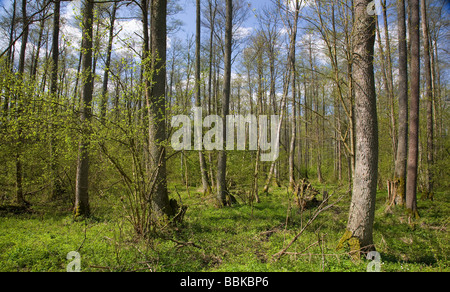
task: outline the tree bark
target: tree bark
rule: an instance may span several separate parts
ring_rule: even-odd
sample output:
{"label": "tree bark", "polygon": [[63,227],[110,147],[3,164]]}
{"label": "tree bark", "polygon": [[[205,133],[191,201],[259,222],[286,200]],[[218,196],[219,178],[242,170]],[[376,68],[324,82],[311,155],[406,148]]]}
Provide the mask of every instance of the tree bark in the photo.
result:
{"label": "tree bark", "polygon": [[427,188],[426,192],[427,192],[426,198],[433,198],[433,174],[434,152],[434,143],[433,139],[434,135],[433,112],[433,90],[431,68],[431,58],[430,41],[428,25],[426,6],[426,0],[421,0],[422,29],[424,49],[424,65],[426,84],[427,117]]}
{"label": "tree bark", "polygon": [[26,203],[24,196],[23,185],[23,175],[22,152],[22,146],[24,142],[23,131],[23,123],[21,117],[23,113],[23,106],[25,99],[25,86],[24,82],[25,62],[26,52],[28,40],[29,33],[29,29],[27,13],[27,0],[22,0],[22,16],[24,31],[22,38],[22,42],[20,52],[18,73],[19,79],[23,83],[19,85],[22,87],[19,94],[16,98],[17,116],[17,133],[18,139],[16,153],[16,200],[17,204],[21,205],[25,205]]}
{"label": "tree bark", "polygon": [[[12,44],[14,40],[14,35],[16,19],[16,14],[17,0],[13,0],[13,8],[11,22],[9,41],[9,44]],[[5,98],[3,106],[3,118],[7,118],[9,110],[10,96],[11,94],[11,90],[8,85],[7,88],[8,92],[5,94]],[[12,73],[14,61],[13,46],[13,45],[12,45],[8,48],[7,55],[7,59],[6,61],[8,71],[9,69]]]}
{"label": "tree bark", "polygon": [[389,102],[390,110],[391,134],[392,145],[393,153],[393,159],[394,165],[396,158],[397,136],[394,101],[394,95],[393,74],[392,63],[391,50],[388,21],[387,12],[386,0],[381,1],[383,14],[384,28],[385,39],[386,47],[387,75],[388,98]]}
{"label": "tree bark", "polygon": [[296,94],[296,68],[295,64],[296,60],[295,54],[296,50],[296,46],[297,32],[298,22],[300,7],[300,2],[297,0],[295,2],[295,9],[293,22],[291,30],[290,41],[290,62],[292,89],[291,87],[292,95],[292,121],[291,138],[289,152],[289,187],[290,191],[293,191],[295,187],[295,175],[294,166],[296,134],[296,108],[295,104]]}
{"label": "tree bark", "polygon": [[373,244],[373,226],[375,211],[375,204],[377,185],[378,157],[378,129],[376,99],[374,75],[373,60],[375,37],[375,24],[376,18],[367,14],[367,7],[370,1],[368,0],[355,0],[355,21],[353,35],[353,74],[355,90],[355,128],[356,132],[355,165],[352,200],[350,208],[347,231],[351,233],[351,237],[357,238],[359,247],[357,250],[353,245],[352,249],[359,252],[359,248],[365,251],[374,249]]}
{"label": "tree bark", "polygon": [[[224,123],[223,131],[224,145],[226,145],[226,117],[229,113],[229,109],[231,90],[231,71],[232,37],[233,15],[233,0],[226,0],[226,18],[225,37],[224,76],[223,101],[222,104],[222,116]],[[228,192],[226,182],[226,172],[227,154],[225,150],[219,151],[218,159],[217,180],[217,199],[220,205],[224,206],[228,205],[227,198]]]}
{"label": "tree bark", "polygon": [[[201,75],[201,59],[200,55],[201,51],[201,7],[200,0],[197,0],[196,3],[196,38],[196,66],[195,71],[196,69],[195,76],[195,101],[196,107],[201,107],[200,87]],[[203,194],[208,195],[212,192],[210,183],[208,177],[206,161],[203,151],[199,151],[199,160],[202,182],[203,190]],[[196,133],[201,136],[203,133]]]}
{"label": "tree bark", "polygon": [[82,38],[82,86],[82,99],[80,111],[81,115],[82,131],[78,152],[77,173],[76,182],[75,205],[74,211],[75,217],[87,217],[90,215],[89,194],[89,149],[90,145],[89,132],[90,124],[92,117],[93,80],[92,64],[93,54],[93,31],[94,9],[94,0],[85,0],[83,9]]}
{"label": "tree bark", "polygon": [[100,110],[100,114],[103,119],[106,117],[108,100],[108,87],[110,68],[111,62],[112,48],[114,37],[114,27],[116,18],[117,6],[118,6],[117,2],[114,2],[111,14],[110,26],[109,31],[109,35],[108,46],[106,54],[107,54],[105,65],[103,81],[102,90]]}
{"label": "tree bark", "polygon": [[[58,99],[57,95],[58,81],[58,73],[59,51],[59,44],[60,22],[60,1],[56,0],[54,3],[53,28],[52,41],[52,60],[51,77],[50,94],[52,105],[52,110],[55,115],[57,109],[56,105]],[[61,186],[57,177],[57,161],[58,159],[56,145],[56,140],[54,130],[53,116],[52,116],[50,125],[51,131],[50,129],[51,140],[50,138],[51,164],[51,172],[52,198],[56,197],[59,191]]]}
{"label": "tree bark", "polygon": [[168,195],[167,183],[166,160],[166,151],[165,144],[167,139],[166,134],[166,61],[167,35],[167,0],[151,0],[151,46],[150,63],[151,67],[149,72],[152,77],[151,92],[147,97],[149,118],[149,142],[150,168],[156,171],[155,183],[151,198],[152,207],[156,217],[158,218],[164,215],[169,216],[175,215],[171,207]]}
{"label": "tree bark", "polygon": [[395,180],[398,181],[398,186],[396,204],[400,205],[404,205],[406,192],[406,166],[407,158],[408,136],[408,79],[407,50],[406,27],[406,17],[405,0],[398,0],[397,4],[398,24],[398,36],[399,40],[398,44],[399,56],[398,98],[399,105],[398,132],[398,136],[397,157],[395,165]]}
{"label": "tree bark", "polygon": [[410,74],[411,78],[410,101],[409,141],[409,147],[407,167],[406,194],[406,208],[411,215],[418,216],[417,207],[417,186],[419,143],[419,110],[420,88],[420,9],[419,0],[410,0],[409,3],[411,14],[409,37],[411,48],[411,57]]}

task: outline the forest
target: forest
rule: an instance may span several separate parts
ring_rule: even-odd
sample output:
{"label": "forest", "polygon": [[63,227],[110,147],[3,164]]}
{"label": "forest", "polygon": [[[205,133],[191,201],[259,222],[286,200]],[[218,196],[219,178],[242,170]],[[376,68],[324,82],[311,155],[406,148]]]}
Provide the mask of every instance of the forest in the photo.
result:
{"label": "forest", "polygon": [[450,110],[449,83],[450,3],[442,0],[32,0],[0,0],[0,272],[374,272],[450,272],[450,190]]}

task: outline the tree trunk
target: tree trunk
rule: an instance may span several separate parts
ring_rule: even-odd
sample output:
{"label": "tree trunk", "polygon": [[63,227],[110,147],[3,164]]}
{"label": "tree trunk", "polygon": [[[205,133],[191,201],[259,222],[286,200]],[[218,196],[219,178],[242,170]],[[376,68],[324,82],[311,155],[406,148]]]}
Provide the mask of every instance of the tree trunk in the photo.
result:
{"label": "tree trunk", "polygon": [[393,161],[395,165],[396,158],[397,136],[394,101],[393,71],[392,66],[391,47],[390,42],[388,20],[387,13],[386,0],[382,0],[381,3],[383,11],[384,30],[386,47],[387,75],[386,73],[387,78],[388,96],[390,111],[391,132],[391,136],[393,153]]}
{"label": "tree trunk", "polygon": [[[12,16],[11,21],[9,44],[12,44],[14,40],[14,35],[16,18],[16,14],[17,0],[14,0],[12,4],[13,6]],[[8,115],[11,92],[11,88],[7,84],[7,91],[5,95],[5,98],[3,106],[3,117],[6,119]],[[12,72],[14,62],[13,45],[10,45],[7,52],[7,58],[6,62],[7,66],[5,67]]]}
{"label": "tree trunk", "polygon": [[30,74],[33,84],[36,80],[37,70],[39,63],[40,50],[41,48],[44,32],[46,20],[44,17],[46,11],[44,11],[41,16],[42,18],[40,22],[39,29],[38,41],[36,47],[36,52],[34,56],[33,56],[30,73]]}
{"label": "tree trunk", "polygon": [[20,52],[18,74],[22,84],[19,85],[22,87],[19,94],[16,98],[17,116],[17,134],[18,138],[16,156],[16,198],[17,204],[21,205],[25,205],[26,203],[24,196],[23,185],[23,176],[22,153],[22,146],[24,142],[22,121],[21,117],[23,113],[23,104],[25,100],[25,89],[26,87],[24,83],[25,61],[29,32],[29,29],[27,13],[27,0],[22,0],[22,15],[24,30]]}
{"label": "tree trunk", "polygon": [[399,45],[398,43],[399,57],[398,98],[399,103],[398,136],[397,157],[395,165],[395,180],[398,181],[398,186],[396,204],[404,206],[406,190],[406,171],[408,135],[408,76],[407,53],[406,26],[406,21],[405,0],[398,0],[397,4],[398,24],[398,31]]}
{"label": "tree trunk", "polygon": [[105,65],[104,75],[103,80],[101,100],[100,111],[101,118],[106,118],[108,99],[108,89],[109,75],[111,62],[112,48],[114,36],[114,27],[116,16],[118,2],[114,2],[112,10],[111,15],[108,46],[106,54],[107,54]]}
{"label": "tree trunk", "polygon": [[166,151],[165,144],[167,139],[166,134],[166,99],[165,95],[166,87],[166,66],[167,29],[167,0],[152,0],[151,5],[151,54],[145,54],[151,58],[151,66],[148,78],[151,76],[152,83],[150,87],[151,92],[147,96],[147,102],[149,117],[149,141],[150,169],[156,172],[153,191],[151,195],[151,199],[152,207],[156,217],[158,218],[164,215],[171,216],[175,215],[170,205],[167,188],[166,165]]}
{"label": "tree trunk", "polygon": [[[226,0],[226,19],[225,38],[224,75],[223,101],[222,104],[222,116],[224,123],[223,131],[224,145],[226,145],[226,117],[229,113],[229,109],[231,90],[231,65],[232,43],[233,9],[233,0]],[[228,192],[226,182],[226,171],[227,155],[225,150],[219,151],[217,175],[217,199],[222,206],[229,205],[227,201],[227,196]]]}
{"label": "tree trunk", "polygon": [[419,144],[419,110],[420,88],[420,9],[419,0],[410,0],[411,22],[409,36],[411,47],[411,66],[410,73],[411,79],[410,100],[410,113],[409,136],[409,148],[407,169],[406,192],[406,207],[410,215],[418,216],[417,207],[417,184]]}
{"label": "tree trunk", "polygon": [[424,52],[424,65],[426,84],[427,117],[427,191],[426,198],[433,198],[433,174],[434,152],[434,143],[433,138],[434,134],[433,113],[433,90],[431,70],[431,60],[430,41],[428,25],[426,6],[426,0],[421,0],[422,29],[423,36]]}
{"label": "tree trunk", "polygon": [[291,138],[289,152],[289,187],[290,191],[293,191],[295,187],[295,175],[294,166],[296,134],[296,107],[295,103],[296,95],[296,65],[295,67],[296,58],[295,54],[296,50],[296,46],[297,32],[300,4],[298,0],[295,0],[295,9],[293,22],[291,31],[290,40],[290,46],[291,50],[290,55],[290,62],[292,89],[291,87],[292,95],[292,119],[291,126],[292,124],[291,134]]}
{"label": "tree trunk", "polygon": [[353,53],[353,75],[355,87],[355,128],[356,132],[355,165],[352,200],[350,208],[347,232],[351,233],[351,238],[357,238],[357,246],[352,246],[352,250],[359,252],[360,248],[365,251],[373,250],[373,226],[375,211],[375,202],[377,186],[378,154],[378,128],[373,60],[375,37],[375,24],[376,18],[369,15],[366,11],[370,0],[355,0],[355,21],[353,35],[353,42],[354,46]]}
{"label": "tree trunk", "polygon": [[82,54],[82,100],[80,109],[82,126],[82,133],[78,151],[77,173],[76,182],[75,205],[74,211],[75,217],[83,216],[86,217],[90,215],[89,196],[89,148],[90,144],[89,135],[89,131],[92,114],[93,82],[92,62],[93,54],[93,30],[94,8],[94,0],[85,0],[83,10]]}
{"label": "tree trunk", "polygon": [[[389,133],[391,137],[392,154],[393,164],[395,164],[396,158],[396,151],[397,143],[395,121],[394,111],[393,96],[393,89],[391,60],[390,47],[390,42],[386,39],[386,51],[382,43],[382,39],[379,25],[377,20],[376,25],[378,45],[380,50],[381,58],[382,75],[383,79],[385,93],[390,107],[390,115],[389,113],[390,124]],[[389,38],[389,34],[387,31],[386,6],[382,4],[383,7],[385,38]]]}
{"label": "tree trunk", "polygon": [[[195,101],[196,107],[201,107],[200,89],[201,73],[201,61],[200,57],[201,49],[201,7],[200,0],[197,0],[196,3],[197,8],[196,15],[197,19],[196,20],[196,66],[195,71],[196,69],[195,76]],[[203,152],[199,150],[199,159],[203,190],[203,194],[207,195],[211,194],[211,186],[209,182],[207,170],[206,160]],[[202,136],[202,132],[196,134]],[[199,145],[201,147],[203,146]]]}
{"label": "tree trunk", "polygon": [[[55,115],[57,109],[56,105],[58,99],[57,95],[58,81],[58,72],[59,50],[59,43],[60,21],[60,1],[58,0],[54,2],[53,28],[52,41],[52,59],[51,78],[50,95],[52,103],[52,110]],[[51,178],[52,194],[52,198],[56,198],[61,186],[58,179],[57,162],[58,158],[57,156],[56,141],[54,129],[53,124],[53,116],[50,125],[50,133],[51,137],[50,141],[51,161]]]}

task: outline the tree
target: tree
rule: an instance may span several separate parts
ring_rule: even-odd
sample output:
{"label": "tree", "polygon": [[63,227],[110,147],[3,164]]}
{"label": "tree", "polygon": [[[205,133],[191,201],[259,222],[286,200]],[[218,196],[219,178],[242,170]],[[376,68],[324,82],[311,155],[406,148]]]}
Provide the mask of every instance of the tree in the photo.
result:
{"label": "tree", "polygon": [[[201,55],[200,57],[201,49],[201,7],[200,0],[196,0],[196,49],[195,82],[195,101],[196,107],[201,107],[200,87],[201,69]],[[206,160],[204,155],[202,151],[199,151],[199,156],[200,168],[203,188],[203,192],[206,196],[211,193],[211,186],[208,178]],[[202,135],[202,133],[195,133],[198,135]]]}
{"label": "tree", "polygon": [[[166,47],[166,19],[167,1],[161,0],[151,0],[150,10],[148,0],[142,0],[141,3],[144,40],[143,51],[143,67],[145,83],[145,95],[148,123],[148,162],[150,171],[149,175],[153,176],[151,189],[149,191],[149,203],[154,214],[154,219],[160,218],[165,215],[169,216],[174,215],[168,198],[166,170],[166,152],[164,144],[166,140],[165,101]],[[149,31],[149,16],[151,16],[151,34]]]}
{"label": "tree", "polygon": [[89,193],[89,149],[90,145],[89,130],[92,117],[92,104],[94,80],[92,67],[93,55],[93,31],[94,9],[94,0],[85,0],[83,5],[82,38],[82,44],[81,48],[82,52],[82,96],[80,112],[80,117],[82,125],[82,131],[78,151],[76,183],[75,204],[74,213],[76,217],[83,216],[85,217],[90,216]]}
{"label": "tree", "polygon": [[106,59],[104,73],[102,91],[102,97],[100,109],[100,114],[102,118],[106,117],[107,110],[108,96],[108,83],[109,79],[111,62],[112,48],[114,37],[114,28],[118,6],[118,2],[114,2],[110,15],[111,19],[110,18],[109,36],[108,45],[106,55]]}
{"label": "tree", "polygon": [[[60,8],[61,4],[59,0],[54,2],[53,26],[52,43],[51,83],[50,90],[50,97],[53,105],[57,104],[58,75],[59,49],[60,18]],[[57,165],[56,142],[54,130],[53,128],[51,131],[51,165],[52,175],[51,179],[52,183],[52,197],[56,197],[57,193],[58,193],[61,186],[57,178]],[[52,106],[53,112],[55,114],[57,110],[57,106]],[[51,123],[50,127],[54,126]]]}
{"label": "tree", "polygon": [[[290,146],[289,155],[289,188],[292,192],[295,187],[294,161],[295,153],[296,131],[296,104],[295,106],[296,98],[296,59],[295,55],[296,49],[297,31],[300,8],[300,4],[301,4],[299,0],[295,0],[294,5],[294,14],[292,24],[290,22],[289,17],[288,20],[290,28],[290,48],[291,50],[289,63],[290,61],[291,78],[292,86],[291,90],[292,94],[292,125]],[[289,11],[289,9],[286,10]]]}
{"label": "tree", "polygon": [[170,204],[167,187],[166,154],[166,144],[167,139],[166,134],[166,60],[167,38],[167,0],[151,0],[151,47],[150,60],[144,60],[144,62],[150,61],[150,74],[152,83],[147,96],[147,102],[149,122],[149,142],[150,168],[155,172],[154,185],[153,190],[151,190],[151,200],[152,208],[157,218],[165,215],[169,217],[175,215]]}
{"label": "tree", "polygon": [[398,24],[398,36],[399,40],[398,44],[399,58],[398,62],[399,66],[398,88],[398,100],[399,106],[398,131],[398,139],[397,152],[395,166],[395,180],[398,181],[397,198],[396,203],[400,205],[404,204],[406,192],[406,165],[407,161],[408,131],[408,78],[407,55],[406,24],[405,0],[398,0],[397,4]]}
{"label": "tree", "polygon": [[419,0],[409,0],[411,15],[410,28],[409,35],[411,55],[410,75],[411,77],[410,102],[409,140],[409,147],[407,167],[406,194],[406,207],[409,214],[414,216],[418,216],[417,207],[417,186],[419,143],[419,110],[420,88],[420,7]]}
{"label": "tree", "polygon": [[24,196],[23,183],[23,173],[22,150],[23,145],[24,141],[23,132],[23,126],[21,118],[24,109],[25,93],[24,72],[25,74],[25,61],[29,32],[29,26],[27,12],[27,0],[22,0],[22,9],[23,31],[22,42],[20,52],[18,74],[21,84],[20,83],[21,88],[20,92],[18,96],[16,96],[17,118],[17,137],[18,137],[16,153],[16,198],[17,204],[21,205],[25,205],[26,203]]}
{"label": "tree", "polygon": [[427,13],[426,4],[426,0],[421,0],[422,31],[423,36],[424,52],[424,65],[426,84],[427,117],[427,181],[426,179],[427,186],[426,192],[428,198],[433,198],[433,174],[434,152],[434,143],[433,139],[434,135],[433,114],[433,86],[432,81],[431,58],[430,42]]}
{"label": "tree", "polygon": [[[223,125],[224,123],[223,132],[223,137],[224,145],[226,145],[226,118],[229,112],[231,89],[231,68],[232,40],[233,18],[233,0],[226,0],[226,15],[225,38],[224,73],[222,113]],[[227,201],[228,193],[226,181],[226,172],[227,154],[225,150],[221,150],[218,157],[217,180],[217,200],[221,206],[226,206],[230,204]]]}
{"label": "tree", "polygon": [[355,128],[356,132],[355,167],[353,191],[346,233],[342,241],[353,239],[351,249],[357,252],[361,250],[368,251],[373,250],[373,226],[375,211],[375,202],[377,187],[378,157],[378,127],[376,101],[373,60],[375,37],[375,17],[368,14],[367,9],[370,0],[355,0],[355,21],[353,33],[353,42],[354,46],[353,55],[353,74],[355,89]]}

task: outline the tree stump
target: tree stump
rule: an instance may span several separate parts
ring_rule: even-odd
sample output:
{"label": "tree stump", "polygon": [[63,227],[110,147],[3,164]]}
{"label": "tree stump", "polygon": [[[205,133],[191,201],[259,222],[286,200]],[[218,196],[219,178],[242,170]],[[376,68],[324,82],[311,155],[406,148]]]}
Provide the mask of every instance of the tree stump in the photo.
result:
{"label": "tree stump", "polygon": [[294,192],[295,196],[295,202],[298,207],[303,211],[303,210],[313,208],[319,206],[321,202],[315,197],[321,193],[313,187],[310,182],[305,179],[303,179],[297,184],[295,184]]}

